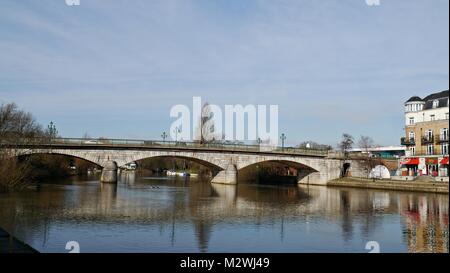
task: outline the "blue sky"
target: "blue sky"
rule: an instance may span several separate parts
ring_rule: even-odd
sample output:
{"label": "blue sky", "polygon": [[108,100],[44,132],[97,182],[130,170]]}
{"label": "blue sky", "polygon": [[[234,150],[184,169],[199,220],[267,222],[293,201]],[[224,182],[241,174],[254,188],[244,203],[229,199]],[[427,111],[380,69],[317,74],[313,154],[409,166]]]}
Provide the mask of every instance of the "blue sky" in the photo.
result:
{"label": "blue sky", "polygon": [[380,6],[367,6],[364,0],[302,0],[282,1],[223,0],[173,1],[81,0],[81,6],[67,6],[64,0],[1,0],[0,5],[0,102],[15,102],[22,108],[33,113],[42,125],[54,120],[61,135],[68,137],[81,137],[86,131],[92,136],[155,139],[168,130],[173,119],[169,115],[170,108],[177,103],[191,105],[193,96],[201,96],[203,100],[216,104],[279,104],[279,130],[287,135],[287,143],[291,145],[310,139],[335,146],[343,132],[371,136],[381,145],[397,145],[403,133],[403,102],[413,95],[425,96],[429,93],[449,89],[449,0],[381,0]]}

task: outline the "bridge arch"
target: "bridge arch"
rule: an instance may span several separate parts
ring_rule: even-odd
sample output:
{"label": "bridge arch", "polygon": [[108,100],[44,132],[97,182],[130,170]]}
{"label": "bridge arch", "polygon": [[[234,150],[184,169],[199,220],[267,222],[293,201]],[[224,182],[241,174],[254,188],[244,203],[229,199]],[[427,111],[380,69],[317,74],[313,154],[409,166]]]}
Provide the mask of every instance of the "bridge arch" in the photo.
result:
{"label": "bridge arch", "polygon": [[260,164],[266,162],[275,162],[282,163],[288,166],[293,167],[297,169],[307,169],[313,172],[321,172],[321,159],[299,158],[294,157],[260,156],[253,157],[251,156],[244,157],[240,157],[236,165],[238,170],[246,168],[253,165]]}
{"label": "bridge arch", "polygon": [[30,156],[37,155],[60,155],[79,159],[84,160],[97,166],[101,168],[103,168],[104,167],[102,163],[96,158],[90,154],[85,154],[81,153],[71,150],[62,150],[64,151],[55,150],[55,151],[47,149],[37,150],[32,149],[28,149],[26,150],[22,150],[14,151],[11,153],[11,157],[17,157],[17,158]]}
{"label": "bridge arch", "polygon": [[222,160],[220,160],[212,154],[206,153],[184,152],[179,152],[157,151],[147,151],[131,154],[123,158],[118,158],[117,161],[119,167],[121,167],[132,162],[138,161],[151,158],[178,158],[183,159],[194,162],[209,168],[219,171],[223,170],[227,167]]}
{"label": "bridge arch", "polygon": [[316,169],[306,164],[295,161],[280,159],[263,159],[250,164],[246,164],[238,169],[240,173],[241,172],[244,171],[244,172],[249,168],[262,164],[267,163],[277,163],[283,166],[292,168],[296,169],[297,182],[314,173],[319,173],[319,170]]}
{"label": "bridge arch", "polygon": [[242,170],[259,164],[268,163],[279,163],[288,167],[291,167],[297,169],[304,169],[309,170],[312,172],[318,172],[318,170],[316,170],[313,168],[307,165],[294,161],[284,160],[280,160],[270,159],[268,160],[262,160],[251,164],[247,164],[243,167],[241,167],[237,170]]}
{"label": "bridge arch", "polygon": [[213,174],[214,174],[222,170],[223,170],[223,168],[211,162],[201,158],[197,157],[192,157],[180,155],[150,155],[152,156],[138,157],[137,157],[130,161],[123,164],[121,161],[119,167],[121,167],[130,163],[147,159],[169,158],[181,159],[199,164],[211,170],[212,170]]}

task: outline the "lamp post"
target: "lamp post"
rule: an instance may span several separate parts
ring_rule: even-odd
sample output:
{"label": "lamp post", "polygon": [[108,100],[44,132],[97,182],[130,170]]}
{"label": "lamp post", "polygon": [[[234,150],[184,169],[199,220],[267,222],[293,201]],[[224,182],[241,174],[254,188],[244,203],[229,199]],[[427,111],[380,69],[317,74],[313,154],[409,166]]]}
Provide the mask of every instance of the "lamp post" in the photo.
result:
{"label": "lamp post", "polygon": [[180,126],[176,126],[178,127],[175,127],[174,132],[175,130],[176,142],[178,142],[178,133],[182,132],[181,131],[181,130]]}
{"label": "lamp post", "polygon": [[57,136],[58,132],[54,123],[53,122],[52,120],[48,126],[48,128],[49,136],[51,141]]}
{"label": "lamp post", "polygon": [[163,140],[164,143],[166,139],[168,135],[167,135],[165,131],[164,131],[161,136]]}
{"label": "lamp post", "polygon": [[280,137],[280,138],[282,142],[282,151],[284,151],[284,145],[286,138],[286,136],[283,132]]}

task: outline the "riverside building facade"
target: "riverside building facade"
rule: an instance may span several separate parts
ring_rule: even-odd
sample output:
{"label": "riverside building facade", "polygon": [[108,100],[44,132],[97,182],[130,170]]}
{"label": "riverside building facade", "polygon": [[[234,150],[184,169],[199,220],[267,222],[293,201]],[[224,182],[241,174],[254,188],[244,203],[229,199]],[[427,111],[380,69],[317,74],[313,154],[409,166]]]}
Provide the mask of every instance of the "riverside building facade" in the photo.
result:
{"label": "riverside building facade", "polygon": [[431,94],[422,99],[417,96],[413,96],[405,102],[405,136],[401,138],[401,144],[406,147],[406,155],[400,163],[406,167],[406,175],[404,170],[402,175],[417,176],[427,175],[430,176],[448,176],[449,172],[448,158],[449,152],[449,90]]}

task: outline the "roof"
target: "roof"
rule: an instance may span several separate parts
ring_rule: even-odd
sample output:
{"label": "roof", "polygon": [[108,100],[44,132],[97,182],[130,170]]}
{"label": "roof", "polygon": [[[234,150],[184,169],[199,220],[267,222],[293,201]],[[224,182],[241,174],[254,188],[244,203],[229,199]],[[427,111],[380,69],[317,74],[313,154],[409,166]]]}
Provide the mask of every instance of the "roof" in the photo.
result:
{"label": "roof", "polygon": [[420,97],[416,96],[414,96],[412,97],[405,102],[407,103],[408,102],[419,101],[423,101]]}
{"label": "roof", "polygon": [[448,107],[449,90],[444,90],[446,91],[443,91],[431,94],[422,99],[418,96],[414,96],[407,100],[406,103],[411,102],[425,102],[424,108],[423,109],[425,110],[434,108],[433,105],[433,101],[438,100],[439,102],[437,108],[446,107]]}
{"label": "roof", "polygon": [[423,99],[424,101],[440,99],[447,98],[449,97],[449,90],[444,90],[446,91],[437,92],[439,93],[434,93],[429,95]]}
{"label": "roof", "polygon": [[[367,150],[371,152],[391,151],[405,151],[407,147],[403,146],[379,146],[381,147],[376,147],[368,148]],[[351,151],[349,152],[361,152],[364,150],[361,148],[353,148],[349,150]]]}
{"label": "roof", "polygon": [[449,91],[447,90],[445,91],[444,91],[432,94],[424,98],[425,104],[424,109],[432,109],[433,107],[433,102],[436,100],[440,101],[439,102],[437,108],[446,107],[448,107],[448,105]]}

